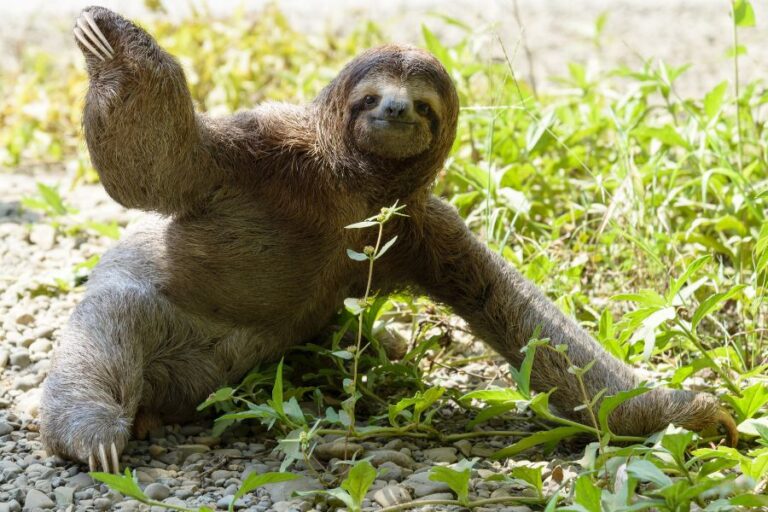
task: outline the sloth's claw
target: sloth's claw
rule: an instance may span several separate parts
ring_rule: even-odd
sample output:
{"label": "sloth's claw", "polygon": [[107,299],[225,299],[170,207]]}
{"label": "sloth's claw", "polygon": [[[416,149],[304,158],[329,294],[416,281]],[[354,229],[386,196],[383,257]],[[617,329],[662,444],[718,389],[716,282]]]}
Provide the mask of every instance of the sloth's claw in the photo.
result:
{"label": "sloth's claw", "polygon": [[99,51],[94,48],[86,38],[82,30],[78,27],[73,29],[73,33],[80,43],[88,49],[91,53],[97,57],[103,62],[105,59],[99,52]]}
{"label": "sloth's claw", "polygon": [[99,459],[102,467],[102,471],[107,473],[111,473],[111,470],[107,456],[106,450],[103,443],[99,442]]}
{"label": "sloth's claw", "polygon": [[83,16],[88,24],[91,28],[99,41],[95,41],[98,43],[101,42],[102,44],[101,48],[105,50],[109,55],[110,57],[114,57],[114,51],[106,38],[102,32],[99,28],[90,12],[85,11],[87,12],[83,12]]}
{"label": "sloth's claw", "polygon": [[112,442],[111,445],[111,451],[112,463],[113,469],[116,474],[119,474],[120,472],[119,458],[116,446],[114,442]]}
{"label": "sloth's claw", "polygon": [[89,471],[92,472],[96,472],[98,468],[96,462],[95,458],[93,454],[92,454],[90,455],[89,456]]}
{"label": "sloth's claw", "polygon": [[114,51],[113,49],[89,12],[83,12],[80,17],[76,20],[76,26],[73,30],[76,39],[91,53],[103,62],[114,58]]}

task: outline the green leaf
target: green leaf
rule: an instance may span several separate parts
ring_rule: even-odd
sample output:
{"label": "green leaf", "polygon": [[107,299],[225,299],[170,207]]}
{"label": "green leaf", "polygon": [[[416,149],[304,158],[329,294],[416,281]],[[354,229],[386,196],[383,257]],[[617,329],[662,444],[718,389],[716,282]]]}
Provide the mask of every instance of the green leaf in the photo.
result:
{"label": "green leaf", "polygon": [[379,225],[378,224],[378,222],[370,221],[363,221],[355,223],[345,226],[345,229],[361,229]]}
{"label": "green leaf", "polygon": [[636,459],[632,459],[627,466],[627,472],[640,480],[651,482],[660,487],[665,487],[672,484],[672,479],[662,472],[658,467],[648,460]]}
{"label": "green leaf", "polygon": [[469,502],[469,485],[471,473],[471,469],[475,462],[465,459],[451,467],[435,466],[430,470],[429,480],[446,483],[456,495],[460,504],[466,506]]}
{"label": "green leaf", "polygon": [[715,294],[709,297],[701,303],[694,313],[691,322],[691,330],[695,330],[698,325],[704,317],[721,307],[727,301],[744,289],[746,285],[739,284],[724,292]]}
{"label": "green leaf", "polygon": [[38,182],[37,184],[37,188],[41,196],[52,212],[61,215],[68,213],[68,209],[64,204],[63,200],[57,189]]}
{"label": "green leaf", "polygon": [[758,382],[743,390],[741,397],[730,395],[724,397],[734,408],[739,422],[752,418],[768,401],[768,385]]}
{"label": "green leaf", "polygon": [[535,489],[540,497],[543,495],[542,467],[515,466],[510,473],[511,477],[525,482]]}
{"label": "green leaf", "polygon": [[360,313],[364,311],[364,307],[361,306],[361,299],[355,298],[345,298],[344,303],[345,309],[351,314],[355,316],[359,315]]}
{"label": "green leaf", "polygon": [[129,468],[126,468],[123,475],[98,472],[90,472],[89,475],[94,479],[104,483],[114,490],[126,496],[131,497],[145,503],[150,500],[142,491],[133,477]]}
{"label": "green leaf", "polygon": [[499,459],[513,456],[530,448],[541,444],[557,442],[565,438],[577,435],[585,432],[585,429],[577,426],[565,426],[543,431],[537,432],[509,446],[498,451],[492,455],[492,459]]}
{"label": "green leaf", "polygon": [[371,485],[375,480],[377,475],[376,471],[368,460],[360,460],[353,466],[348,475],[341,484],[341,488],[347,491],[352,499],[353,504],[352,511],[356,512],[361,510],[362,506],[362,502]]}
{"label": "green leaf", "polygon": [[730,504],[741,507],[751,507],[755,508],[764,507],[768,508],[768,495],[763,494],[759,495],[751,494],[742,494],[744,495],[737,496],[730,499]]}
{"label": "green leaf", "polygon": [[238,489],[230,503],[228,510],[232,512],[234,508],[234,503],[241,497],[255,489],[263,485],[288,481],[298,479],[300,475],[284,472],[269,472],[260,474],[254,473],[249,474]]}
{"label": "green leaf", "polygon": [[651,388],[643,387],[639,387],[634,389],[619,392],[614,395],[607,396],[602,402],[598,411],[598,419],[602,432],[610,432],[609,423],[610,414],[621,404],[635,397],[648,392]]}
{"label": "green leaf", "polygon": [[116,222],[112,222],[108,224],[98,222],[91,221],[84,223],[85,227],[96,232],[101,235],[112,239],[116,240],[120,238],[120,230],[119,226]]}
{"label": "green leaf", "polygon": [[706,255],[698,258],[689,265],[688,266],[683,274],[677,279],[673,281],[669,288],[669,292],[667,295],[667,303],[671,303],[674,298],[688,281],[703,265],[712,258],[708,255]]}
{"label": "green leaf", "polygon": [[750,0],[734,0],[733,5],[733,17],[735,25],[739,27],[751,27],[755,26],[755,16]]}
{"label": "green leaf", "polygon": [[581,505],[586,510],[590,512],[602,512],[601,501],[601,490],[592,481],[590,475],[584,474],[577,479],[574,488],[574,503]]}
{"label": "green leaf", "polygon": [[[728,85],[728,81],[723,81],[705,95],[703,103],[705,113],[709,119],[715,118],[718,114],[720,112]],[[701,258],[709,258],[707,255]]]}
{"label": "green leaf", "polygon": [[206,408],[215,403],[224,401],[228,400],[232,397],[234,389],[230,387],[224,387],[219,389],[215,392],[209,395],[209,397],[202,403],[198,406],[196,410],[201,411]]}
{"label": "green leaf", "polygon": [[283,404],[284,397],[283,386],[283,365],[284,359],[281,358],[276,370],[275,382],[272,391],[272,400],[268,402],[269,406],[271,407],[281,416],[285,415]]}
{"label": "green leaf", "polygon": [[366,254],[355,251],[351,249],[347,249],[346,252],[348,257],[353,260],[358,261],[367,261],[369,258]]}
{"label": "green leaf", "polygon": [[375,259],[377,259],[384,255],[392,246],[396,241],[398,237],[394,235],[394,237],[384,244],[384,245],[375,256]]}
{"label": "green leaf", "polygon": [[453,66],[453,61],[447,49],[433,33],[428,29],[426,25],[422,24],[422,34],[427,48],[449,71]]}

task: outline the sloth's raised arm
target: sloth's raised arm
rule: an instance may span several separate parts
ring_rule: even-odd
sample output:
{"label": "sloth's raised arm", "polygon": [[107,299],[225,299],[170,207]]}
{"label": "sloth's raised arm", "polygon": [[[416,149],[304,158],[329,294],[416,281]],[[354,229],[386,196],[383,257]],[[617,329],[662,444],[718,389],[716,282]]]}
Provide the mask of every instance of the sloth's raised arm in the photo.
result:
{"label": "sloth's raised arm", "polygon": [[[552,347],[561,344],[568,345],[567,355],[576,366],[583,367],[594,361],[594,366],[582,377],[590,399],[605,388],[608,395],[637,387],[639,380],[632,368],[607,353],[582,329],[572,320],[568,318],[533,285],[475,238],[452,207],[433,197],[428,202],[424,223],[418,230],[415,253],[411,257],[412,280],[432,297],[449,305],[468,322],[474,333],[486,342],[515,366],[519,366],[524,356],[521,351],[539,326],[541,338],[549,338]],[[733,420],[719,406],[714,397],[704,394],[658,388],[621,405],[610,417],[611,429],[619,435],[645,435],[664,428],[672,423],[694,430],[700,430],[721,424],[727,428],[730,442],[735,442],[737,434]],[[557,388],[550,401],[563,414],[586,425],[593,425],[587,410],[578,407],[585,402],[575,375],[568,372],[568,363],[561,353],[540,346],[536,351],[530,383],[537,392]]]}
{"label": "sloth's raised arm", "polygon": [[122,16],[101,7],[89,7],[82,12],[76,23],[74,35],[85,56],[90,82],[85,105],[83,122],[86,139],[93,163],[105,188],[114,199],[126,206],[170,214],[184,212],[205,198],[221,178],[221,173],[209,150],[215,143],[208,128],[209,121],[195,113],[183,71],[174,58],[163,50],[149,34]]}

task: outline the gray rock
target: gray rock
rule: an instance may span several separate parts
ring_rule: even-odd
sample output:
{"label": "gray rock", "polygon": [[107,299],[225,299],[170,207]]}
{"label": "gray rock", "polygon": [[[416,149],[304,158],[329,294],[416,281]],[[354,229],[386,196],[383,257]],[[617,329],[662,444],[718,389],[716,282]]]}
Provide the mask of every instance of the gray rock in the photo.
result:
{"label": "gray rock", "polygon": [[446,484],[442,482],[436,482],[429,479],[429,472],[426,471],[414,474],[401,483],[406,487],[412,489],[414,498],[420,498],[432,494],[446,492],[450,491],[450,487]]}
{"label": "gray rock", "polygon": [[4,422],[0,421],[0,436],[4,436],[9,434],[14,430],[13,426],[6,422]]}
{"label": "gray rock", "polygon": [[98,510],[106,510],[110,509],[112,505],[112,501],[109,498],[101,497],[95,499],[93,503],[94,507]]}
{"label": "gray rock", "polygon": [[176,446],[176,450],[180,453],[181,462],[185,461],[190,455],[196,454],[200,454],[205,453],[210,451],[210,447],[205,445],[197,444],[186,444]]}
{"label": "gray rock", "polygon": [[76,491],[89,488],[94,485],[94,482],[90,476],[86,473],[79,473],[68,479],[67,485],[72,488]]}
{"label": "gray rock", "polygon": [[225,480],[232,477],[236,477],[238,473],[232,471],[224,470],[216,470],[211,473],[211,478],[215,481],[221,480]]}
{"label": "gray rock", "polygon": [[423,496],[419,499],[426,500],[454,500],[455,496],[449,492],[442,493],[435,493]]}
{"label": "gray rock", "polygon": [[466,457],[470,457],[472,448],[472,443],[468,440],[464,439],[453,443],[456,448],[458,448],[461,453]]}
{"label": "gray rock", "polygon": [[9,351],[4,349],[0,349],[0,369],[3,369],[8,363],[10,355]]}
{"label": "gray rock", "polygon": [[32,343],[29,347],[29,351],[32,353],[47,353],[51,351],[53,347],[52,342],[46,339],[38,339]]}
{"label": "gray rock", "polygon": [[33,511],[39,509],[50,509],[55,507],[55,503],[45,494],[38,490],[34,489],[31,489],[27,492],[23,510],[28,510]]}
{"label": "gray rock", "polygon": [[52,249],[55,243],[56,231],[52,226],[45,224],[33,224],[29,237],[30,241],[42,250],[47,251]]}
{"label": "gray rock", "polygon": [[75,488],[67,486],[62,486],[54,489],[54,495],[56,503],[59,507],[65,507],[73,503]]}
{"label": "gray rock", "polygon": [[399,482],[403,480],[407,475],[413,474],[411,470],[403,468],[391,462],[386,462],[378,466],[379,472],[379,476],[384,479],[388,481],[395,480]]}
{"label": "gray rock", "polygon": [[436,448],[426,449],[422,452],[425,459],[435,462],[453,463],[458,461],[457,454],[457,449],[452,447],[440,447]]}
{"label": "gray rock", "polygon": [[[216,504],[217,508],[221,508],[226,509],[231,505],[234,496],[224,496],[218,500]],[[235,509],[239,509],[245,507],[245,503],[241,498],[235,501],[233,506]]]}
{"label": "gray rock", "polygon": [[302,477],[294,480],[270,484],[264,485],[262,488],[268,493],[273,504],[284,501],[290,501],[294,492],[320,490],[324,487],[317,480],[306,477]]}
{"label": "gray rock", "polygon": [[30,364],[31,360],[28,351],[25,349],[17,349],[12,352],[9,357],[9,361],[12,366],[17,366],[21,368],[25,368]]}
{"label": "gray rock", "polygon": [[27,312],[25,312],[20,314],[16,317],[15,322],[20,325],[28,325],[32,324],[35,320],[35,317]]}
{"label": "gray rock", "polygon": [[242,480],[246,479],[249,475],[254,473],[259,474],[265,473],[271,471],[270,467],[264,464],[252,464],[248,465],[242,473],[241,478]]}
{"label": "gray rock", "polygon": [[42,381],[45,375],[37,373],[32,373],[23,376],[17,377],[14,381],[13,385],[13,389],[24,391],[37,387]]}
{"label": "gray rock", "polygon": [[170,489],[165,485],[158,483],[151,483],[144,489],[144,493],[149,497],[154,500],[158,501],[162,501],[170,496]]}
{"label": "gray rock", "polygon": [[369,453],[371,465],[372,464],[377,467],[386,462],[390,462],[402,467],[413,468],[415,463],[412,458],[405,454],[394,450],[376,450]]}
{"label": "gray rock", "polygon": [[335,458],[343,460],[347,460],[357,455],[360,455],[364,450],[363,446],[355,443],[346,442],[346,441],[342,439],[340,440],[329,443],[318,444],[315,448],[313,453],[318,459],[326,461]]}
{"label": "gray rock", "polygon": [[391,506],[411,501],[411,496],[409,492],[405,487],[398,485],[389,485],[381,489],[380,489],[373,494],[373,498],[377,503],[383,507]]}

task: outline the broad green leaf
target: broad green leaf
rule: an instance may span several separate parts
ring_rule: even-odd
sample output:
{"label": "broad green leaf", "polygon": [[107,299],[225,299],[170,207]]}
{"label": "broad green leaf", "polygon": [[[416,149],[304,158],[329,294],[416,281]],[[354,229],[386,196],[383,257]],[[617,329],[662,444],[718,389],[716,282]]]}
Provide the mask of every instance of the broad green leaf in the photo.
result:
{"label": "broad green leaf", "polygon": [[429,480],[446,483],[457,496],[459,503],[466,506],[468,503],[469,485],[471,473],[471,469],[474,463],[466,459],[453,465],[453,467],[435,466],[430,470]]}
{"label": "broad green leaf", "polygon": [[133,477],[129,468],[126,468],[123,475],[98,472],[90,472],[89,475],[94,479],[102,482],[106,484],[112,489],[124,495],[146,503],[149,499],[142,491]]}
{"label": "broad green leaf", "polygon": [[525,482],[533,487],[537,492],[539,496],[542,496],[543,490],[542,471],[542,467],[515,466],[510,473],[511,477]]}
{"label": "broad green leaf", "polygon": [[734,407],[739,422],[752,418],[764,405],[768,403],[768,385],[762,382],[758,382],[747,388],[742,390],[742,396],[738,397],[733,395],[728,395],[723,398]]}
{"label": "broad green leaf", "polygon": [[676,311],[674,307],[669,306],[660,309],[647,316],[641,323],[639,328],[635,331],[630,339],[630,343],[634,343],[641,340],[643,341],[643,360],[649,360],[655,347],[656,337],[656,331],[659,326],[676,317]]}
{"label": "broad green leaf", "polygon": [[740,507],[762,508],[768,509],[768,495],[764,494],[757,495],[755,494],[744,494],[732,498],[729,500],[731,504]]}
{"label": "broad green leaf", "polygon": [[584,433],[585,429],[575,426],[566,426],[554,428],[549,430],[537,432],[509,446],[498,451],[491,456],[496,459],[511,457],[532,447],[547,443],[552,443],[557,442],[565,438]]}
{"label": "broad green leaf", "polygon": [[683,274],[677,279],[673,280],[669,288],[669,291],[667,295],[667,302],[671,303],[673,298],[676,296],[688,280],[702,267],[704,263],[708,262],[712,258],[708,255],[701,256],[695,260],[688,266]]}
{"label": "broad green leaf", "polygon": [[602,512],[601,499],[601,489],[592,482],[590,475],[584,474],[577,479],[574,488],[574,503],[582,506],[586,510],[590,512]]}
{"label": "broad green leaf", "polygon": [[369,258],[366,254],[352,250],[353,249],[347,249],[346,252],[348,257],[353,260],[356,261],[365,261],[369,260]]}
{"label": "broad green leaf", "polygon": [[232,397],[234,389],[230,387],[224,387],[219,389],[213,393],[202,403],[198,405],[197,410],[200,411],[206,408],[215,403],[224,401],[228,400]]}
{"label": "broad green leaf", "polygon": [[635,397],[650,391],[650,388],[644,387],[640,387],[630,390],[622,391],[614,395],[607,396],[601,403],[598,412],[598,419],[602,432],[611,432],[609,425],[609,419],[612,412],[621,404]]}
{"label": "broad green leaf", "polygon": [[741,290],[745,288],[745,285],[739,284],[725,292],[714,294],[703,301],[696,310],[693,315],[691,322],[691,329],[695,330],[698,325],[704,317],[718,309],[728,300],[738,294]]}
{"label": "broad green leaf", "polygon": [[640,480],[651,482],[660,487],[665,487],[672,484],[672,479],[665,474],[654,464],[647,460],[639,459],[635,459],[630,461],[627,467],[627,472]]}
{"label": "broad green leaf", "polygon": [[[723,81],[706,94],[703,102],[705,114],[711,119],[715,117],[720,111],[728,85],[728,81]],[[703,257],[708,259],[708,256]]]}
{"label": "broad green leaf", "polygon": [[377,475],[376,471],[368,460],[360,460],[353,466],[345,480],[341,483],[341,487],[348,492],[354,504],[352,510],[357,511],[361,510],[363,500],[371,485],[375,480]]}
{"label": "broad green leaf", "polygon": [[260,474],[254,473],[249,474],[238,489],[230,503],[228,510],[231,512],[234,510],[234,503],[241,497],[255,489],[263,485],[288,481],[298,479],[300,475],[284,472],[268,472]]}
{"label": "broad green leaf", "polygon": [[38,182],[37,185],[38,191],[45,202],[50,208],[52,212],[59,215],[63,215],[67,213],[68,209],[65,205],[62,198],[57,189]]}
{"label": "broad green leaf", "polygon": [[755,26],[755,15],[750,0],[733,0],[733,13],[734,23],[739,27],[751,27]]}

